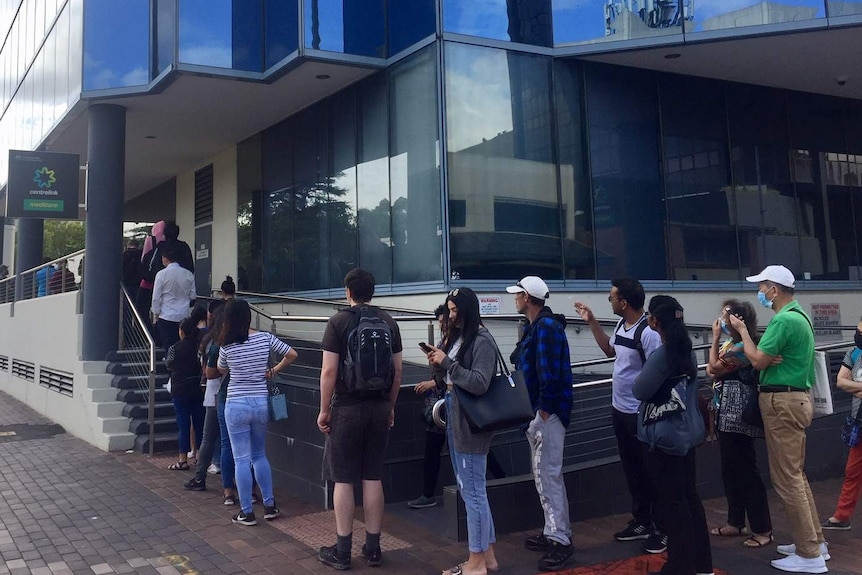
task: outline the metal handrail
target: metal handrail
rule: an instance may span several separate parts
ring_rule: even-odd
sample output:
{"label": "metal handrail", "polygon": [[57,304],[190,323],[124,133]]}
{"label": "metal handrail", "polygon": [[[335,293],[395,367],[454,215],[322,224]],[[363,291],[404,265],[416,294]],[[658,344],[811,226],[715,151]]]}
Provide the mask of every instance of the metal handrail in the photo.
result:
{"label": "metal handrail", "polygon": [[[815,351],[829,351],[835,349],[839,349],[853,345],[855,344],[852,340],[848,342],[834,342],[817,346],[815,346]],[[603,378],[603,379],[586,382],[577,383],[572,385],[573,389],[582,388],[612,383],[612,378]],[[707,363],[697,365],[698,371],[705,370],[708,365]],[[580,362],[579,363],[587,364],[597,360],[588,360],[590,361]],[[612,361],[615,358],[608,358]]]}
{"label": "metal handrail", "polygon": [[148,386],[148,415],[149,455],[153,456],[154,452],[155,434],[155,373],[156,369],[155,362],[156,345],[153,337],[150,333],[134,302],[125,287],[121,282],[120,287],[123,295],[132,312],[134,318],[145,337],[149,346],[149,363]]}

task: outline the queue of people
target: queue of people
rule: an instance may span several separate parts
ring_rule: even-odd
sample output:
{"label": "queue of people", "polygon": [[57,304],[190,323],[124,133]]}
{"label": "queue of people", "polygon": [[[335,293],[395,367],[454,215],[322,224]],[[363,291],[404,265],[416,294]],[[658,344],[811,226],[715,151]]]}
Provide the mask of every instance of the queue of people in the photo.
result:
{"label": "queue of people", "polygon": [[[709,529],[696,486],[696,446],[704,441],[705,427],[698,409],[685,409],[697,401],[697,367],[681,304],[673,296],[654,295],[647,306],[642,284],[631,278],[614,279],[608,298],[612,311],[621,318],[609,336],[584,302],[573,304],[603,352],[614,360],[611,418],[632,503],[630,523],[612,536],[619,541],[642,540],[644,552],[668,552],[662,575],[707,575],[713,573],[710,537],[742,537],[743,547],[764,548],[775,541],[765,487],[758,472],[754,442],[765,437],[772,481],[787,513],[792,542],[777,546],[773,568],[790,572],[823,573],[830,558],[822,530],[847,529],[862,485],[859,448],[850,449],[844,486],[835,514],[820,522],[805,472],[805,432],[813,416],[808,391],[813,381],[814,334],[810,320],[794,298],[794,276],[784,266],[771,266],[747,280],[758,285],[757,302],[776,313],[760,337],[753,305],[735,299],[723,302],[714,324],[707,373],[712,378],[723,480],[728,504],[726,524]],[[345,276],[345,294],[350,306],[329,318],[322,341],[321,398],[317,427],[325,436],[323,476],[334,484],[335,542],[318,550],[318,561],[339,570],[350,569],[353,557],[354,484],[361,485],[366,530],[360,556],[370,567],[382,565],[383,484],[384,456],[401,381],[403,345],[398,325],[387,313],[371,304],[376,282],[372,274],[357,267]],[[446,575],[486,575],[501,568],[495,551],[496,533],[486,483],[492,433],[473,430],[454,390],[482,397],[503,360],[500,348],[481,320],[478,296],[468,287],[453,289],[435,313],[442,333],[435,345],[422,344],[432,376],[416,386],[415,393],[425,396],[426,437],[425,468],[420,497],[407,503],[414,508],[433,506],[442,447],[447,442],[456,482],[467,511],[467,558],[442,572]],[[273,496],[271,472],[265,451],[267,381],[297,359],[296,351],[272,335],[250,329],[250,308],[226,285],[221,286],[228,303],[211,314],[209,326],[218,326],[197,349],[203,359],[192,376],[181,375],[182,343],[198,330],[190,319],[179,324],[179,342],[170,350],[172,377],[207,378],[207,423],[195,433],[207,444],[220,437],[225,504],[241,503],[233,523],[249,526],[257,523],[252,504],[252,482],[258,483],[267,521],[281,515]],[[575,564],[568,500],[562,469],[565,438],[572,411],[572,379],[565,317],[550,310],[548,285],[538,276],[526,276],[507,289],[526,324],[509,360],[524,377],[534,417],[525,428],[535,485],[545,522],[541,533],[525,538],[525,548],[539,552],[538,568],[555,572]],[[839,386],[862,398],[862,350],[847,353],[839,377]],[[445,410],[445,432],[433,424],[432,408],[441,399]],[[207,460],[185,488],[205,490]],[[164,246],[165,268],[158,274],[170,273],[172,248]],[[763,423],[749,419],[752,401]],[[375,337],[373,357],[362,341]],[[270,352],[282,358],[275,366],[268,367]],[[862,322],[857,331],[857,346],[862,348]],[[177,469],[189,441],[183,439]]]}

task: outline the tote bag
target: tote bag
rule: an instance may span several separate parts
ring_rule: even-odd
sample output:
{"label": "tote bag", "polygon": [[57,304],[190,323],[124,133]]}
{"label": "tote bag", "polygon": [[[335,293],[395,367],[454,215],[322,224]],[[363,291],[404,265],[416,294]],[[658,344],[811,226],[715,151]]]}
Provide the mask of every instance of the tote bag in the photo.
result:
{"label": "tote bag", "polygon": [[520,427],[530,422],[534,418],[534,414],[522,372],[509,370],[504,361],[500,351],[497,346],[498,365],[501,371],[493,376],[486,392],[481,395],[475,395],[455,385],[454,392],[457,396],[461,410],[464,414],[472,433],[488,432]]}
{"label": "tote bag", "polygon": [[829,374],[826,359],[826,353],[821,351],[816,351],[814,359],[815,373],[815,381],[812,386],[811,391],[814,418],[833,414],[833,406]]}
{"label": "tote bag", "polygon": [[698,384],[695,378],[691,380],[684,374],[667,381],[674,381],[669,400],[663,403],[642,402],[638,410],[637,431],[637,438],[647,445],[650,451],[658,449],[669,455],[686,456],[691,449],[704,442],[705,432],[704,421],[697,407]]}

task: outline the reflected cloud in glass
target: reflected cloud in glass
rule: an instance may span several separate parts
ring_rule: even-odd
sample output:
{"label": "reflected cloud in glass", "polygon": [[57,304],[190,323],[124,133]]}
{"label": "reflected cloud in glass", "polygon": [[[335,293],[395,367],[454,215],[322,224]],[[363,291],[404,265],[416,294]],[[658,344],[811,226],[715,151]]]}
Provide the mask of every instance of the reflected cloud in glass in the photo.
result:
{"label": "reflected cloud in glass", "polygon": [[[83,86],[85,90],[93,90],[146,85],[149,80],[149,0],[129,0],[122,2],[111,0],[88,0],[84,26],[84,77]],[[122,22],[123,26],[117,26],[116,22]]]}
{"label": "reflected cloud in glass", "polygon": [[551,46],[551,11],[550,0],[444,0],[443,9],[443,23],[445,31],[473,36],[545,46]]}

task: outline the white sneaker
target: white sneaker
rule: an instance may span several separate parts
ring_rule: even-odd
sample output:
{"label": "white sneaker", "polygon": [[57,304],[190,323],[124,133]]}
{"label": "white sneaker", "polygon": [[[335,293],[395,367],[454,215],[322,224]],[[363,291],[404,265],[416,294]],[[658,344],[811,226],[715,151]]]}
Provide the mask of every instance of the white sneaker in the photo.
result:
{"label": "white sneaker", "polygon": [[[778,553],[785,555],[794,555],[796,552],[796,548],[795,544],[788,544],[786,545],[778,545],[776,549]],[[828,542],[825,541],[820,543],[820,551],[822,556],[825,561],[829,561],[831,557],[828,550]]]}
{"label": "white sneaker", "polygon": [[207,469],[207,473],[213,475],[220,474],[221,468],[220,470],[220,466],[213,463]]}
{"label": "white sneaker", "polygon": [[801,573],[811,573],[816,574],[821,573],[825,573],[829,570],[826,566],[825,561],[822,555],[815,558],[804,558],[796,554],[792,554],[780,559],[771,561],[772,567],[783,571]]}

